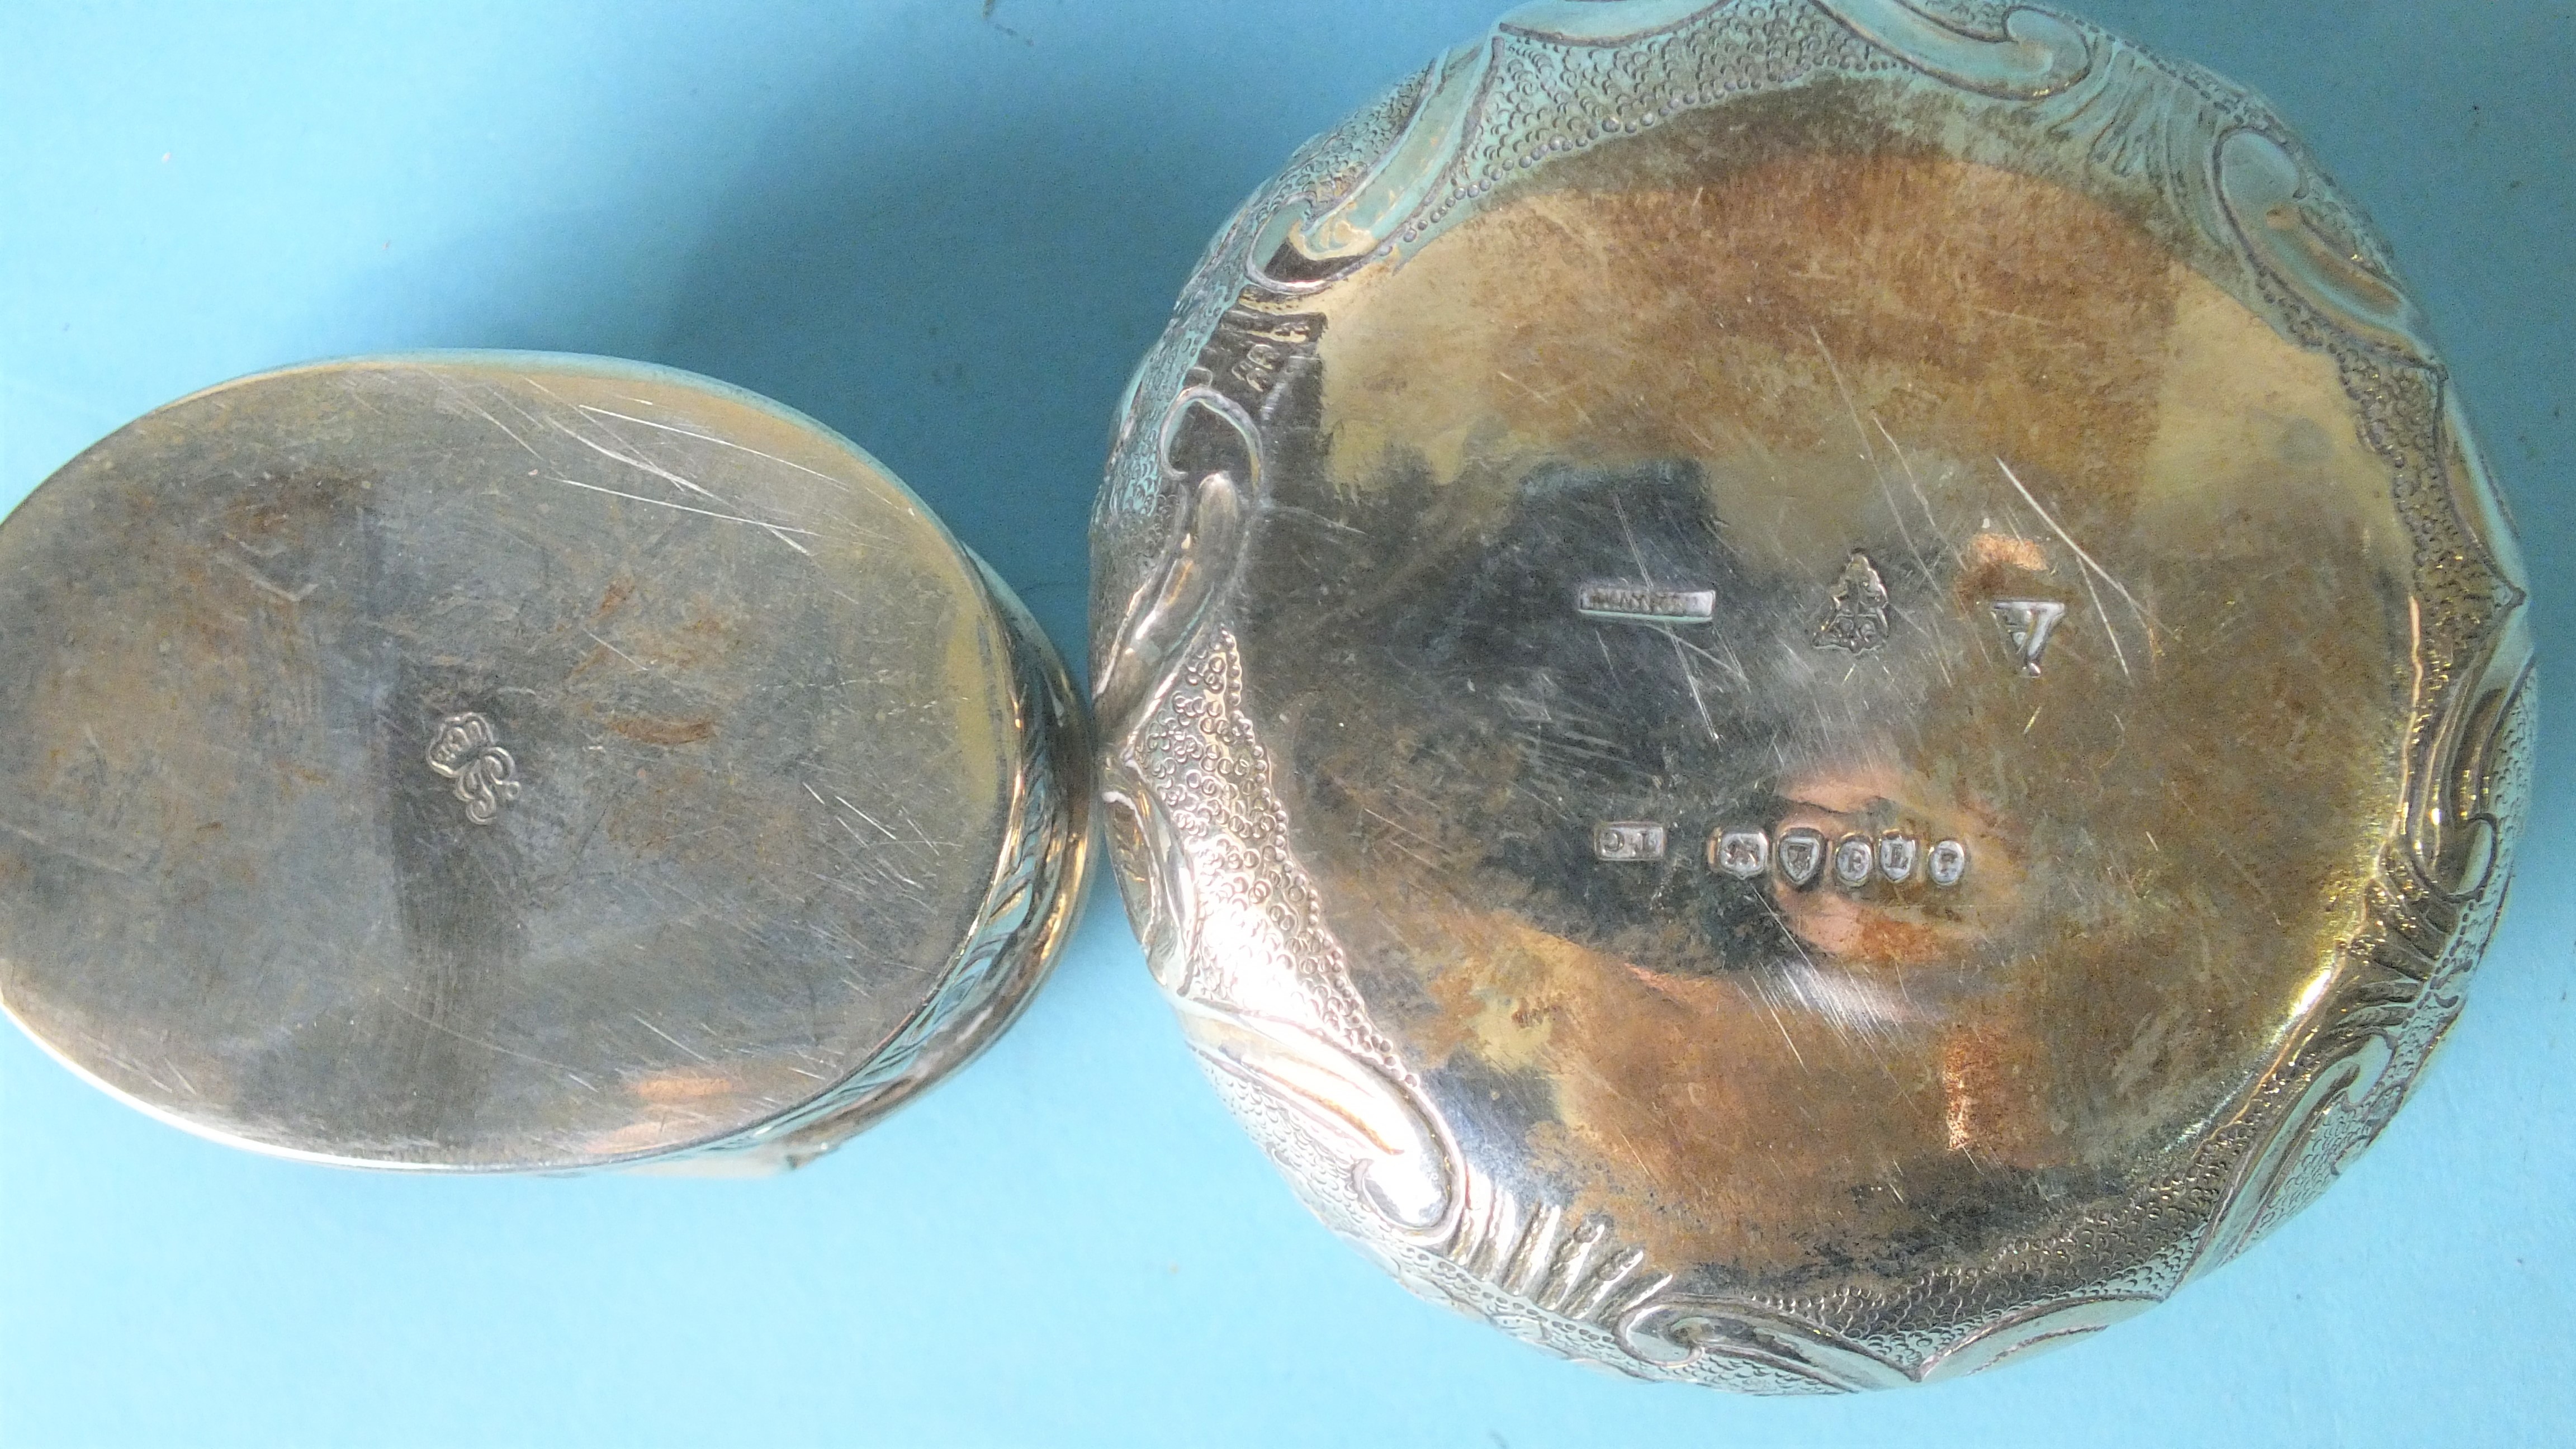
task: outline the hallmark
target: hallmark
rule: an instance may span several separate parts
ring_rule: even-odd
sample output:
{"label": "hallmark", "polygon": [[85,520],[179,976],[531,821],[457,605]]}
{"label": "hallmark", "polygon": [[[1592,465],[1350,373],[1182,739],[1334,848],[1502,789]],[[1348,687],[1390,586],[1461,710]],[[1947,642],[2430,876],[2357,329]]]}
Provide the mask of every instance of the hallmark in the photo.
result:
{"label": "hallmark", "polygon": [[[1853,832],[1831,841],[1814,826],[1794,826],[1773,835],[1757,827],[1723,826],[1709,833],[1705,849],[1708,867],[1716,874],[1747,882],[1769,874],[1789,887],[1803,889],[1828,879],[1848,892],[1879,882],[1899,886],[1920,880],[1945,890],[1960,885],[1970,861],[1965,843],[1944,837],[1926,847],[1920,836],[1892,829],[1873,836]],[[1595,827],[1592,836],[1595,858],[1614,863],[1656,862],[1666,859],[1670,831],[1665,825],[1646,822],[1609,822]]]}
{"label": "hallmark", "polygon": [[1774,852],[1780,874],[1790,885],[1803,888],[1814,884],[1821,875],[1825,859],[1825,841],[1821,832],[1809,827],[1796,827],[1781,833]]}
{"label": "hallmark", "polygon": [[1991,606],[2023,676],[2035,678],[2041,675],[2041,659],[2055,628],[2065,615],[2067,606],[2053,601],[2033,600],[2000,600]]}
{"label": "hallmark", "polygon": [[1595,830],[1594,849],[1597,858],[1603,861],[1624,863],[1660,861],[1665,858],[1667,847],[1667,831],[1661,824],[1614,822],[1601,825]]}
{"label": "hallmark", "polygon": [[453,782],[452,793],[464,804],[467,820],[478,825],[492,824],[503,805],[518,798],[521,790],[512,755],[499,744],[493,722],[479,713],[468,712],[449,716],[441,720],[426,758],[431,770]]}
{"label": "hallmark", "polygon": [[1587,618],[1617,622],[1673,624],[1709,623],[1714,617],[1716,597],[1714,590],[1684,590],[1623,583],[1592,582],[1577,587],[1575,598],[1576,612]]}
{"label": "hallmark", "polygon": [[1882,835],[1878,843],[1877,856],[1881,875],[1890,883],[1902,883],[1913,877],[1920,854],[1919,841],[1914,837],[1891,831]]}
{"label": "hallmark", "polygon": [[1871,652],[1885,644],[1890,632],[1889,593],[1876,567],[1865,553],[1856,549],[1851,552],[1814,632],[1816,645],[1856,653]]}
{"label": "hallmark", "polygon": [[1711,838],[1709,857],[1712,867],[1724,874],[1740,879],[1750,879],[1761,874],[1769,866],[1770,844],[1764,833],[1758,830],[1737,829],[1723,831]]}
{"label": "hallmark", "polygon": [[1870,880],[1876,865],[1876,851],[1871,841],[1865,836],[1855,834],[1846,836],[1836,843],[1832,857],[1832,872],[1837,883],[1847,888],[1857,888]]}

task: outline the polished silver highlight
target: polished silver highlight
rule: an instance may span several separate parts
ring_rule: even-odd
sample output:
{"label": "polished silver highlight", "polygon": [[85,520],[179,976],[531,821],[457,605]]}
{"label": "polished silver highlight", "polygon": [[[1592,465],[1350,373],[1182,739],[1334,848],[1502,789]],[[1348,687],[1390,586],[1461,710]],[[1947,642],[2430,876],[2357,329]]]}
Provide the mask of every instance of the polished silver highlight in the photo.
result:
{"label": "polished silver highlight", "polygon": [[0,993],[9,1014],[74,1070],[156,1116],[231,1145],[332,1164],[466,1173],[631,1168],[730,1175],[788,1167],[826,1150],[969,1059],[1015,1017],[1041,979],[1079,901],[1091,784],[1087,732],[1059,662],[1012,597],[875,461],[811,421],[706,379],[640,365],[538,354],[460,353],[321,364],[239,380],[154,411],[67,464],[0,528]]}

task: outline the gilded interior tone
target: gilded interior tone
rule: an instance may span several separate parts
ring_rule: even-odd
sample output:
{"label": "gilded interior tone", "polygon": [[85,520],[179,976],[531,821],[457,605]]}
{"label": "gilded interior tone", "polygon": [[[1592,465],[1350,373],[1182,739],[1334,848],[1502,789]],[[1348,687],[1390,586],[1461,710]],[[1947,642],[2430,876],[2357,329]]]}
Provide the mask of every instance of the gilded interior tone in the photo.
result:
{"label": "gilded interior tone", "polygon": [[537,355],[478,354],[325,365],[231,383],[146,416],[65,467],[0,526],[0,617],[9,620],[0,698],[0,999],[39,1040],[106,1087],[198,1131],[272,1151],[379,1166],[572,1169],[662,1156],[824,1108],[952,979],[1024,834],[1025,675],[1044,675],[970,556],[875,462],[807,421],[730,390],[661,370]]}
{"label": "gilded interior tone", "polygon": [[[1242,651],[1252,716],[1270,721],[1297,854],[1315,876],[1375,1018],[1429,1074],[1441,1107],[1539,1185],[1612,1216],[1656,1258],[1782,1283],[1887,1258],[1971,1250],[2151,1178],[2261,1073],[2344,937],[2394,811],[2408,684],[2407,552],[2386,466],[2361,449],[2331,358],[2297,347],[2115,212],[2057,185],[1873,137],[1794,102],[1720,109],[1593,152],[1501,196],[1400,265],[1377,265],[1323,295],[1318,455],[1272,476],[1273,519],[1248,579]],[[1735,825],[1960,839],[1973,863],[1962,883],[1844,891],[1724,878],[1701,857],[1711,831]],[[1599,577],[1718,592],[1709,625],[1638,625],[1576,617],[1575,587]],[[1815,628],[1854,549],[1886,579],[1891,637],[1862,654],[1818,644]],[[2035,679],[2018,669],[1992,605],[2013,598],[2066,606]],[[1677,843],[1660,865],[1593,860],[1599,822],[1668,821]]]}

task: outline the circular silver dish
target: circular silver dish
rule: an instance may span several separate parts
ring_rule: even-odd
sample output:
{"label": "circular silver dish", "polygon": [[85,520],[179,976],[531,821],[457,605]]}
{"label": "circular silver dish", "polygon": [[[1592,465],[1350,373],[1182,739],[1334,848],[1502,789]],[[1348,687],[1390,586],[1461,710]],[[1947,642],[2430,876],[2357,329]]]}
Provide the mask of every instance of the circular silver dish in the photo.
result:
{"label": "circular silver dish", "polygon": [[2255,97],[2050,11],[1971,0],[1557,0],[1525,5],[1299,155],[1216,242],[1134,385],[1096,517],[1094,672],[1114,854],[1150,960],[1217,1087],[1316,1212],[1416,1289],[1556,1351],[1637,1375],[1780,1393],[1902,1385],[1966,1373],[2077,1339],[2160,1300],[2311,1200],[2390,1118],[2451,1020],[2496,916],[2524,806],[2533,711],[2522,565],[2424,325],[2372,230]]}

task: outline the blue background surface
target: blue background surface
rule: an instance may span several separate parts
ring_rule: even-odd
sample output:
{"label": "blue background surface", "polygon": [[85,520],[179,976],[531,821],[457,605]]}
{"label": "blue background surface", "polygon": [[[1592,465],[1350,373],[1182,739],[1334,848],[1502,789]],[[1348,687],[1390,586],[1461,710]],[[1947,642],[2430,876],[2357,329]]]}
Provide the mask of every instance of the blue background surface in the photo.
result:
{"label": "blue background surface", "polygon": [[[1978,1380],[1846,1401],[1756,1401],[1606,1380],[1410,1298],[1306,1217],[1200,1081],[1105,891],[1030,1017],[977,1066],[838,1154],[780,1181],[402,1180],[273,1162],[212,1147],[118,1107],[0,1032],[0,1440],[10,1445],[721,1444],[2087,1445],[2568,1443],[2576,1434],[2576,1071],[2570,1070],[2576,771],[2564,709],[2547,724],[2519,892],[2451,1047],[2409,1110],[2327,1199],[2225,1272],[2082,1347]],[[1079,654],[1088,509],[1117,393],[1213,228],[1297,143],[1486,22],[1500,0],[1183,4],[1128,0],[912,0],[862,4],[17,4],[0,5],[0,504],[133,415],[228,376],[318,356],[437,346],[548,348],[632,356],[708,373],[797,406],[861,441],[910,482]],[[2435,320],[2525,530],[2548,684],[2575,680],[2576,450],[2576,8],[2563,0],[2096,0],[2089,15],[2267,92],[2380,221]]]}

